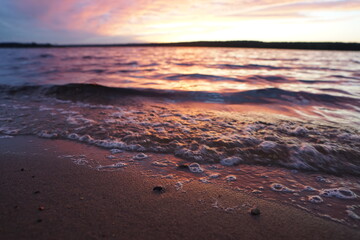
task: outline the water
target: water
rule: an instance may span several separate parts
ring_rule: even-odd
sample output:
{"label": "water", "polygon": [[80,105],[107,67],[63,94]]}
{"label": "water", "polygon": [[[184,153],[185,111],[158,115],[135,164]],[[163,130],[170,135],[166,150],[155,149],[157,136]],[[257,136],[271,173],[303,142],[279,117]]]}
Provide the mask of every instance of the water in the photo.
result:
{"label": "water", "polygon": [[360,77],[360,54],[356,52],[288,50],[212,48],[167,48],[163,47],[143,48],[85,48],[43,49],[1,49],[0,54],[3,58],[0,62],[0,84],[11,85],[60,85],[72,83],[95,84],[112,87],[159,91],[168,97],[177,100],[186,100],[238,104],[265,105],[269,108],[278,110],[285,114],[317,117],[335,122],[339,121],[354,124],[359,124],[360,89],[359,85]]}
{"label": "water", "polygon": [[[45,138],[67,139],[106,148],[112,149],[108,161],[94,164],[85,155],[72,160],[78,164],[90,166],[97,170],[122,169],[132,164],[143,153],[151,157],[142,159],[144,166],[162,176],[170,176],[188,179],[197,179],[205,183],[227,184],[238,190],[266,198],[280,200],[353,226],[358,227],[360,183],[360,54],[356,52],[215,48],[166,48],[162,47],[146,48],[125,48],[114,48],[0,49],[0,138],[7,138],[17,135],[34,135]],[[194,162],[199,163],[204,172],[179,171],[175,165]]]}

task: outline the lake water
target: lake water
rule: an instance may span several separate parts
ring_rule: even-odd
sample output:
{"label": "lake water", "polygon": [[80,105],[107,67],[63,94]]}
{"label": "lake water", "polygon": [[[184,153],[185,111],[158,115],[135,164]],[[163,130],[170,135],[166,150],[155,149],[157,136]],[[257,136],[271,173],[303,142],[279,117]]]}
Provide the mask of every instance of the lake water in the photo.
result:
{"label": "lake water", "polygon": [[153,90],[165,94],[173,90],[169,97],[178,100],[241,104],[261,105],[280,110],[287,114],[311,115],[331,121],[359,123],[360,89],[360,56],[359,52],[290,50],[214,48],[172,48],[159,47],[137,48],[126,47],[122,48],[96,48],[30,49],[0,49],[0,84],[11,85],[60,85],[72,83],[97,84],[110,87],[140,89],[144,91]]}

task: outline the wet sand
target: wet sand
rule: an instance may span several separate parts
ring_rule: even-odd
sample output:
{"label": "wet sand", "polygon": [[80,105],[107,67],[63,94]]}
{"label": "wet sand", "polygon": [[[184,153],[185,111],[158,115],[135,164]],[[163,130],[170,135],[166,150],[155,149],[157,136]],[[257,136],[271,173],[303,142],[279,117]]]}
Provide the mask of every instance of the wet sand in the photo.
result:
{"label": "wet sand", "polygon": [[[179,192],[175,187],[175,179],[154,178],[147,176],[146,170],[136,165],[128,166],[117,171],[106,172],[75,164],[69,159],[59,158],[60,155],[69,154],[79,155],[85,153],[96,159],[108,154],[108,150],[69,141],[40,139],[33,137],[17,137],[0,140],[0,239],[360,239],[360,231],[310,214],[290,206],[260,199],[214,184],[203,184],[197,181],[188,182]],[[261,212],[259,216],[249,215],[249,209],[256,205]],[[161,194],[152,192],[153,187],[159,185],[165,187],[166,191]]]}

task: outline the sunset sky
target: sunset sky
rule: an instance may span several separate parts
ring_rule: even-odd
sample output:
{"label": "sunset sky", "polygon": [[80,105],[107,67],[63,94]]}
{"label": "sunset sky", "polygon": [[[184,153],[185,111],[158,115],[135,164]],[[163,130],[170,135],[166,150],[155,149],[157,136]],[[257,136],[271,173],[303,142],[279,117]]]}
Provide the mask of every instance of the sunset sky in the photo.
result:
{"label": "sunset sky", "polygon": [[360,0],[316,0],[312,1],[298,0],[0,0],[0,42],[15,41],[19,42],[82,43],[118,43],[141,42],[169,42],[209,40],[249,40],[272,41],[327,41],[360,42]]}

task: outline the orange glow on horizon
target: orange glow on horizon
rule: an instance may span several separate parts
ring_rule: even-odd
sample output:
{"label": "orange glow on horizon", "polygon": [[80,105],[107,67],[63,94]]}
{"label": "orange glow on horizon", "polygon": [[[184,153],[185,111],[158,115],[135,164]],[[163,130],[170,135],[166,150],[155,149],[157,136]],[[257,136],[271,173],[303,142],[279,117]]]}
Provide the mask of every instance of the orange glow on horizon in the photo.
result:
{"label": "orange glow on horizon", "polygon": [[353,29],[360,21],[360,2],[356,0],[344,0],[340,1],[328,0],[309,1],[293,0],[268,0],[250,1],[246,0],[232,1],[228,0],[218,1],[198,0],[200,1],[180,0],[169,1],[165,0],[123,0],[119,1],[109,0],[96,0],[90,1],[80,0],[66,0],[59,2],[44,0],[19,0],[10,4],[23,16],[28,16],[35,21],[33,25],[56,32],[66,31],[69,35],[76,34],[85,43],[106,41],[111,42],[173,42],[207,40],[250,40],[273,41],[331,41],[360,42],[360,32]]}

